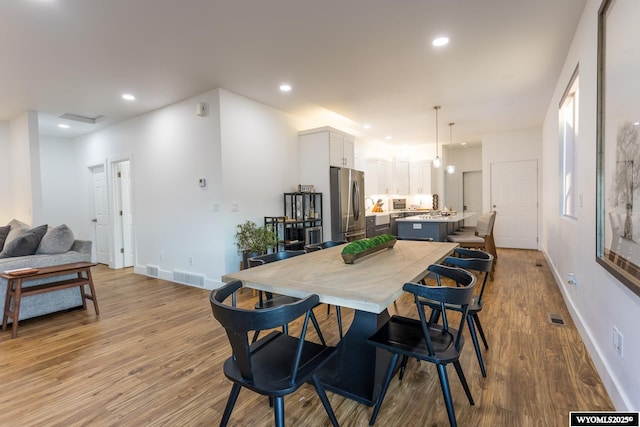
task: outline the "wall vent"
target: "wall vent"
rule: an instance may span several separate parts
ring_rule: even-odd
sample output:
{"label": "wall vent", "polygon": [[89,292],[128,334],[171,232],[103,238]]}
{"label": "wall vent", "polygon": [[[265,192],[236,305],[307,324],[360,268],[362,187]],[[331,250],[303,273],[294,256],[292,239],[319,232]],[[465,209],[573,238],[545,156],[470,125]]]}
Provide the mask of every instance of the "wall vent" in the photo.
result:
{"label": "wall vent", "polygon": [[100,115],[93,117],[79,115],[77,114],[65,113],[58,117],[68,120],[70,120],[77,121],[87,123],[94,124],[104,118],[104,116]]}
{"label": "wall vent", "polygon": [[154,277],[158,277],[159,271],[159,266],[147,265],[146,270],[147,275],[150,276]]}
{"label": "wall vent", "polygon": [[204,276],[186,272],[182,271],[174,270],[173,273],[173,280],[179,283],[181,283],[199,287],[204,287]]}

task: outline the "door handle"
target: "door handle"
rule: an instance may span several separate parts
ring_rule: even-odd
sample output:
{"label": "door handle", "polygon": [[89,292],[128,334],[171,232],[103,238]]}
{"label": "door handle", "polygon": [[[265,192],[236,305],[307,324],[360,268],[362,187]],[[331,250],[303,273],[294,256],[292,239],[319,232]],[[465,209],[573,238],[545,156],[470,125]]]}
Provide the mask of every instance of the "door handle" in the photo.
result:
{"label": "door handle", "polygon": [[91,220],[92,222],[97,223],[98,219],[97,221],[97,218],[95,218]]}

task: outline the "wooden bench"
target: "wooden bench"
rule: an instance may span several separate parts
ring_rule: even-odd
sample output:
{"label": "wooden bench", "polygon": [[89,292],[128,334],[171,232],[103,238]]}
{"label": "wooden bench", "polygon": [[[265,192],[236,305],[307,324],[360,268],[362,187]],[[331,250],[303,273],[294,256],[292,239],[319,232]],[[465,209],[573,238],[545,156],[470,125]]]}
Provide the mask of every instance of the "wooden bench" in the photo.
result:
{"label": "wooden bench", "polygon": [[[95,290],[92,279],[90,268],[97,264],[87,262],[72,263],[36,269],[24,269],[20,271],[6,272],[0,276],[8,281],[2,325],[2,331],[6,330],[8,319],[12,318],[12,338],[16,338],[21,301],[23,297],[74,287],[78,287],[82,298],[83,308],[87,309],[86,299],[90,299],[93,303],[96,315],[100,314]],[[24,286],[25,282],[52,277],[65,276],[65,275],[77,274],[75,278],[66,279],[58,281],[30,286]],[[84,285],[89,285],[90,294],[86,293]],[[13,298],[13,305],[10,303]]]}

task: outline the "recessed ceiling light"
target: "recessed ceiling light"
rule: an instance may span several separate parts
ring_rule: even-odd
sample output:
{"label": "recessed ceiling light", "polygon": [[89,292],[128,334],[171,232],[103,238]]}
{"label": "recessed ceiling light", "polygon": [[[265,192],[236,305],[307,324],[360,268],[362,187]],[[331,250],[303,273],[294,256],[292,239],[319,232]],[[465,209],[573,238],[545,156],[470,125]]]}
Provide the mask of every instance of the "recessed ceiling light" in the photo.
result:
{"label": "recessed ceiling light", "polygon": [[462,142],[461,144],[462,146],[466,146],[468,144],[466,142]]}
{"label": "recessed ceiling light", "polygon": [[634,122],[635,127],[636,126],[640,125],[640,122],[636,121],[637,122]]}
{"label": "recessed ceiling light", "polygon": [[282,92],[290,92],[292,90],[292,86],[288,84],[281,84],[279,88]]}
{"label": "recessed ceiling light", "polygon": [[371,127],[371,124],[365,124],[364,123],[363,128],[367,129],[371,129],[372,125]]}
{"label": "recessed ceiling light", "polygon": [[70,126],[66,124],[58,124],[58,127],[61,128],[66,129],[70,128]]}
{"label": "recessed ceiling light", "polygon": [[436,47],[439,47],[447,45],[449,42],[449,38],[445,36],[440,36],[442,37],[437,37],[437,38],[433,40],[432,45]]}
{"label": "recessed ceiling light", "polygon": [[123,94],[122,97],[125,100],[130,101],[134,101],[136,99],[134,95],[130,94]]}
{"label": "recessed ceiling light", "polygon": [[386,138],[388,140],[392,140],[393,138],[393,136],[389,135],[387,135]]}

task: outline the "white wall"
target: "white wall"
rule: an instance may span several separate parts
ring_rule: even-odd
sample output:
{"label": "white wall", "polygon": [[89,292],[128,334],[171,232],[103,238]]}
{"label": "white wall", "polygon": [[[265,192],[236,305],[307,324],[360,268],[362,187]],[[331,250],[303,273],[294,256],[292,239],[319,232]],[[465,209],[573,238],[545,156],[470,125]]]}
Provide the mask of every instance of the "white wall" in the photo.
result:
{"label": "white wall", "polygon": [[[601,0],[590,0],[585,9],[549,106],[543,126],[543,213],[542,248],[550,264],[559,287],[592,358],[615,405],[618,410],[640,410],[640,330],[638,323],[640,308],[640,298],[602,268],[595,260],[596,248],[596,126],[597,50],[597,13]],[[564,219],[560,214],[560,198],[558,108],[559,102],[575,68],[579,63],[579,134],[577,144],[577,189],[584,201],[578,208],[578,220]],[[612,344],[612,329],[615,324],[624,336],[624,359],[617,355]],[[577,288],[568,285],[566,279],[568,273],[575,273],[578,280]]]}
{"label": "white wall", "polygon": [[[40,136],[40,149],[41,177],[43,208],[43,217],[50,226],[57,226],[61,224],[76,224],[90,220],[82,216],[82,211],[85,188],[80,180],[83,176],[78,173],[78,160],[76,156],[75,145],[71,139]],[[89,239],[89,235],[80,236],[76,238]],[[73,228],[74,233],[78,233],[79,229]]]}
{"label": "white wall", "polygon": [[[171,279],[173,270],[205,275],[208,286],[219,279],[222,261],[215,249],[224,245],[216,238],[216,228],[221,227],[220,212],[214,212],[214,201],[220,201],[222,184],[219,129],[218,92],[212,91],[104,129],[73,141],[78,154],[78,174],[83,177],[83,220],[72,229],[89,234],[95,239],[92,222],[87,221],[93,217],[90,166],[106,163],[109,183],[113,180],[112,163],[127,159],[131,161],[135,258],[135,272],[145,273],[147,265],[158,266],[161,277]],[[199,101],[208,103],[210,112],[206,117],[196,117],[195,106]],[[198,179],[202,177],[206,178],[208,185],[204,188],[199,187]],[[113,185],[109,192],[111,210],[113,214]]]}
{"label": "white wall", "polygon": [[8,167],[9,179],[5,184],[10,188],[11,195],[8,199],[10,208],[9,219],[16,218],[30,224],[40,224],[43,219],[40,181],[39,142],[37,128],[37,114],[33,112],[24,112],[9,122],[8,133],[8,152],[7,159],[9,163]]}
{"label": "white wall", "polygon": [[[273,108],[224,90],[220,90],[220,112],[222,151],[222,167],[224,205],[223,223],[220,236],[225,243],[224,272],[238,271],[240,258],[234,245],[235,226],[247,220],[251,220],[260,225],[264,223],[264,216],[284,216],[283,192],[295,191],[299,183],[298,160],[298,131],[293,117]],[[237,212],[233,211],[232,204],[237,204]],[[324,202],[328,202],[326,194]]]}
{"label": "white wall", "polygon": [[[450,152],[447,148],[445,151],[442,164],[438,172],[444,177],[445,189],[445,198],[440,200],[440,208],[447,207],[459,212],[463,212],[463,181],[462,177],[464,172],[479,171],[483,171],[483,164],[482,159],[483,154],[481,146],[474,146],[467,148],[462,148],[454,149]],[[455,166],[455,172],[451,174],[446,173],[446,167],[451,161],[451,157]]]}
{"label": "white wall", "polygon": [[[11,189],[11,174],[10,167],[11,161],[10,156],[9,121],[0,121],[0,200],[11,200],[13,196]],[[0,203],[0,225],[5,225],[12,219],[13,211],[13,207],[11,203]]]}
{"label": "white wall", "polygon": [[[131,158],[133,206],[137,273],[146,274],[147,265],[157,266],[161,277],[171,280],[173,270],[205,276],[205,287],[219,287],[222,274],[238,270],[240,259],[234,242],[235,226],[247,220],[262,224],[265,216],[283,215],[283,192],[294,190],[298,183],[297,152],[297,131],[292,117],[265,105],[220,89],[211,91],[99,131],[74,141],[79,166],[77,172],[82,178],[83,204],[79,221],[74,227],[93,236],[91,223],[86,220],[92,217],[90,166],[105,163],[110,174],[112,162]],[[205,101],[209,106],[209,114],[205,117],[195,116],[195,104]],[[208,186],[201,188],[198,184],[199,178],[205,178]]]}

